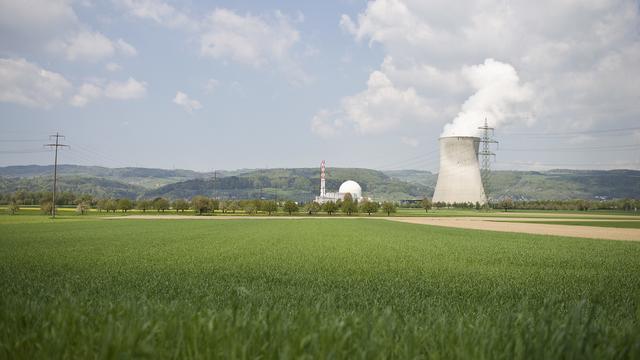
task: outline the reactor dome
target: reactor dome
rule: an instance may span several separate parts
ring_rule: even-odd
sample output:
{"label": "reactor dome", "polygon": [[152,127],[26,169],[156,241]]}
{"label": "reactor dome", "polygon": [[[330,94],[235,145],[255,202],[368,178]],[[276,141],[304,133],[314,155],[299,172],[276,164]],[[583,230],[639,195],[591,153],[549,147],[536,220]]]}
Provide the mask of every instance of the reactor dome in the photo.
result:
{"label": "reactor dome", "polygon": [[361,199],[362,197],[362,189],[360,185],[356,182],[352,180],[348,180],[344,182],[343,182],[339,188],[339,193],[342,194],[351,193],[352,197],[355,199]]}

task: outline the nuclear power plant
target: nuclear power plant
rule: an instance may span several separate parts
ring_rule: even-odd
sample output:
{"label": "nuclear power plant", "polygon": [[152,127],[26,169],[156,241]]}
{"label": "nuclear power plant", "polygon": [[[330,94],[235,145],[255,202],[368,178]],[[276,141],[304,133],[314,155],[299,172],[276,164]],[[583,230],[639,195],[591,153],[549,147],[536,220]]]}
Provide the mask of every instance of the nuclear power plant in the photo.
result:
{"label": "nuclear power plant", "polygon": [[362,193],[362,189],[360,185],[356,182],[352,180],[348,180],[342,183],[339,188],[338,192],[326,192],[326,182],[325,161],[322,159],[321,166],[320,189],[320,195],[315,197],[315,202],[322,204],[331,201],[343,200],[345,195],[348,193],[352,196],[353,200],[361,201],[363,200]]}
{"label": "nuclear power plant", "polygon": [[482,181],[478,157],[481,138],[469,136],[451,136],[439,138],[440,148],[440,167],[436,186],[432,201],[434,202],[441,202],[450,204],[455,203],[476,203],[485,204],[487,200]]}

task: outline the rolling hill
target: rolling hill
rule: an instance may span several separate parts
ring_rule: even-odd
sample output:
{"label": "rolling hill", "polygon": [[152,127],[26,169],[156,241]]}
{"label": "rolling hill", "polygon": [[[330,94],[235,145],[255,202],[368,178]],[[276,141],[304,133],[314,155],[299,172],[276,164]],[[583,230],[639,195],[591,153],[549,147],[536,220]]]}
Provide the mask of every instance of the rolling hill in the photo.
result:
{"label": "rolling hill", "polygon": [[[215,182],[212,174],[187,170],[176,170],[137,168],[109,168],[92,166],[62,165],[59,169],[59,190],[64,191],[90,194],[97,197],[110,197],[145,198],[166,197],[171,199],[184,198],[200,195],[239,199],[250,198],[312,200],[319,191],[319,168],[304,168],[222,171],[218,171]],[[515,199],[533,200],[552,199],[589,199],[640,198],[640,171],[632,170],[553,170],[549,171],[497,171],[492,174],[491,197],[510,196]],[[327,191],[336,191],[342,182],[349,179],[354,180],[361,184],[365,196],[380,200],[418,199],[427,196],[432,196],[438,174],[419,170],[403,170],[383,172],[369,169],[353,168],[327,168]],[[0,167],[0,193],[5,194],[21,190],[43,192],[51,190],[52,166],[20,166]]]}

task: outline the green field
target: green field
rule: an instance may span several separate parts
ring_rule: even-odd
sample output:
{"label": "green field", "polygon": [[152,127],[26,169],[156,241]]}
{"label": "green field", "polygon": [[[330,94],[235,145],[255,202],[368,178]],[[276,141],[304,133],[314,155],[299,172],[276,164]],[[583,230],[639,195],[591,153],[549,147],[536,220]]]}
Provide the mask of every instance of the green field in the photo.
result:
{"label": "green field", "polygon": [[76,216],[53,221],[43,216],[0,216],[0,358],[23,359],[46,358],[197,358],[201,357],[264,358],[521,358],[640,358],[640,243],[461,230],[391,222],[380,219],[229,220],[219,221],[177,220],[113,220]]}

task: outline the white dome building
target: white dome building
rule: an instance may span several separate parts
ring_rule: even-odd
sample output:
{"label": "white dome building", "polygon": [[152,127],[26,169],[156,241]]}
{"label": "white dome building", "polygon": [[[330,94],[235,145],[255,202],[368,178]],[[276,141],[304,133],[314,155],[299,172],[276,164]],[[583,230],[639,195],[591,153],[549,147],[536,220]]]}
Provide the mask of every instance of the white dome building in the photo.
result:
{"label": "white dome building", "polygon": [[362,197],[362,189],[360,185],[356,182],[352,180],[348,180],[344,182],[343,182],[339,188],[338,193],[341,197],[342,199],[348,193],[350,193],[354,200],[360,200]]}
{"label": "white dome building", "polygon": [[331,201],[335,202],[339,200],[343,200],[345,195],[348,193],[352,196],[353,200],[361,201],[363,200],[362,193],[362,189],[360,185],[356,182],[352,180],[348,180],[342,183],[339,188],[338,192],[326,192],[325,187],[325,164],[324,159],[321,164],[320,195],[315,197],[315,202],[322,204]]}

